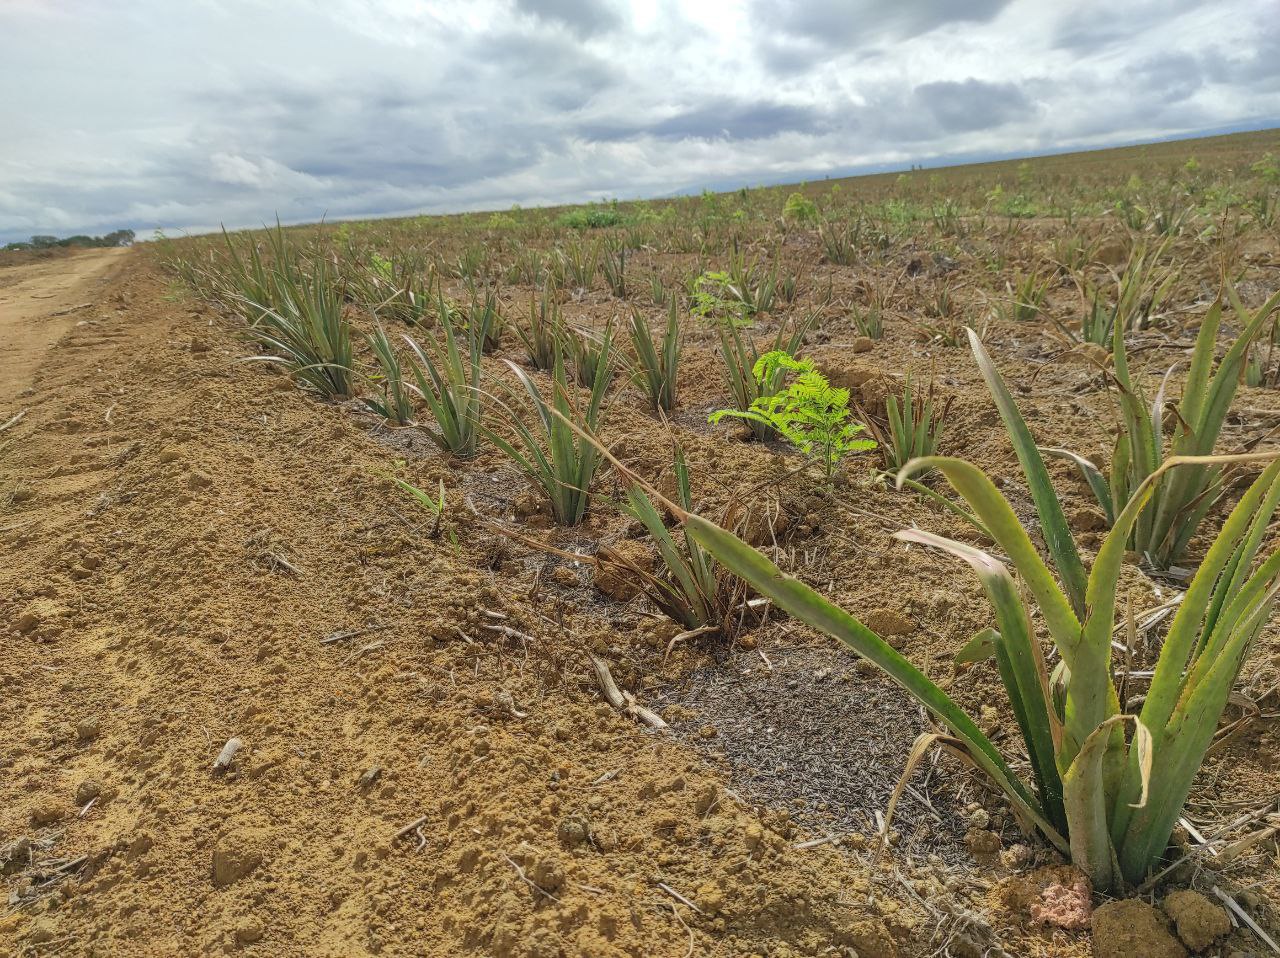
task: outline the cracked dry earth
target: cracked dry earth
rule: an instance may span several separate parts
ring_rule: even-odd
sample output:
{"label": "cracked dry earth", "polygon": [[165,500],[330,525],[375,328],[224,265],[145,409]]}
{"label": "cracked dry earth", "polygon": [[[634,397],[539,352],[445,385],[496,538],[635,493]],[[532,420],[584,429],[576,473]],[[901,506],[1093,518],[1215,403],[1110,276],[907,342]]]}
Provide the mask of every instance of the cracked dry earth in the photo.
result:
{"label": "cracked dry earth", "polygon": [[[247,352],[230,327],[170,289],[140,250],[67,284],[28,304],[21,323],[64,323],[32,338],[33,361],[5,366],[0,421],[0,626],[0,839],[5,905],[0,910],[0,953],[30,955],[472,955],[515,956],[859,955],[865,958],[918,954],[924,910],[894,879],[891,862],[859,859],[831,845],[809,845],[786,817],[744,805],[692,748],[631,723],[600,700],[579,650],[520,583],[497,577],[472,558],[463,516],[454,543],[434,539],[386,478],[390,454],[354,421],[308,398],[268,367],[239,361]],[[483,628],[494,620],[534,638],[523,647]],[[227,770],[215,772],[214,760],[232,737],[242,742]]]}

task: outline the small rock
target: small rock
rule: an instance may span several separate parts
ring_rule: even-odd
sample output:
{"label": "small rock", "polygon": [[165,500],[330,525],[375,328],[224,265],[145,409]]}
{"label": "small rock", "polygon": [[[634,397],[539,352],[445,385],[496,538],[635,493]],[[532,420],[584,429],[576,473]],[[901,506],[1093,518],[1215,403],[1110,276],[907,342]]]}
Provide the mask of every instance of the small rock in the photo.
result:
{"label": "small rock", "polygon": [[91,801],[101,796],[102,790],[101,786],[95,780],[87,779],[80,783],[75,792],[75,804],[80,807],[87,805]]}
{"label": "small rock", "polygon": [[1125,245],[1121,240],[1116,239],[1107,242],[1098,247],[1093,257],[1094,262],[1111,266],[1118,266],[1128,258],[1128,252]]}
{"label": "small rock", "polygon": [[983,704],[979,710],[979,725],[981,729],[989,735],[994,733],[998,729],[1000,722],[1000,716],[998,711],[992,706],[988,704]]}
{"label": "small rock", "polygon": [[[762,509],[753,509],[746,515],[740,535],[750,545],[760,546],[774,541],[790,527],[791,520],[784,508],[774,511]],[[816,530],[819,521],[815,515],[809,532]]]}
{"label": "small rock", "polygon": [[95,740],[100,735],[100,727],[97,719],[92,718],[82,720],[77,724],[76,731],[76,736],[79,741],[83,743]]}
{"label": "small rock", "polygon": [[518,496],[513,503],[514,512],[517,518],[527,518],[546,512],[546,504],[544,499],[530,492],[525,492]]}
{"label": "small rock", "polygon": [[859,389],[866,381],[882,374],[881,370],[871,367],[819,364],[819,370],[829,381],[835,387],[848,389],[852,392]]}
{"label": "small rock", "polygon": [[562,845],[570,849],[575,848],[583,844],[588,840],[589,832],[587,825],[582,819],[575,816],[570,816],[561,821],[557,830],[557,836]]}
{"label": "small rock", "polygon": [[1138,898],[1105,903],[1094,911],[1091,922],[1094,958],[1186,958],[1187,951],[1169,929],[1167,920],[1161,912]]}
{"label": "small rock", "polygon": [[1105,368],[1109,366],[1112,360],[1111,353],[1106,347],[1092,343],[1081,343],[1066,352],[1063,357],[1064,361],[1094,369]]}
{"label": "small rock", "polygon": [[134,861],[140,858],[148,852],[154,845],[154,838],[148,832],[141,832],[132,839],[126,849],[126,859],[129,861]]}
{"label": "small rock", "polygon": [[695,811],[699,816],[704,816],[719,804],[720,798],[720,791],[718,785],[713,782],[709,782],[699,789],[696,796],[694,805]]}
{"label": "small rock", "polygon": [[999,836],[994,832],[987,829],[970,828],[966,834],[965,841],[970,851],[975,857],[984,856],[997,856],[1002,848]]}
{"label": "small rock", "polygon": [[33,920],[28,927],[24,937],[29,944],[43,944],[54,940],[58,934],[58,930],[53,918],[46,916],[39,916]]}
{"label": "small rock", "polygon": [[1013,870],[1027,867],[1034,859],[1034,851],[1026,844],[1014,844],[1001,852],[1001,864],[1006,868]]}
{"label": "small rock", "polygon": [[31,841],[24,835],[12,843],[0,849],[0,875],[10,875],[22,870],[30,864],[31,858]]}
{"label": "small rock", "polygon": [[255,853],[238,849],[220,848],[214,850],[212,856],[212,877],[214,885],[218,887],[225,887],[246,876],[256,869],[261,862],[260,856]]}
{"label": "small rock", "polygon": [[578,582],[577,577],[571,569],[565,566],[557,566],[552,572],[550,577],[553,581],[562,586],[569,587],[577,586]]}
{"label": "small rock", "polygon": [[726,902],[724,891],[717,885],[711,882],[706,882],[696,889],[695,897],[702,910],[713,917],[724,909]]}
{"label": "small rock", "polygon": [[1164,911],[1175,923],[1177,935],[1192,952],[1204,951],[1217,939],[1230,933],[1232,926],[1230,918],[1226,910],[1203,895],[1193,890],[1176,890],[1165,897],[1162,906]]}

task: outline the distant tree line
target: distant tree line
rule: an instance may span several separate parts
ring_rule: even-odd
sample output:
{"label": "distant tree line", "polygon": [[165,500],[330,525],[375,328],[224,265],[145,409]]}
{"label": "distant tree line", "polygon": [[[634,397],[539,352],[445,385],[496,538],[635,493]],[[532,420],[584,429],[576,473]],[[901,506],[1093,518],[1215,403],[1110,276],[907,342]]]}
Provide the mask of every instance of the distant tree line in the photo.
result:
{"label": "distant tree line", "polygon": [[36,235],[31,237],[29,241],[9,243],[2,248],[7,251],[34,250],[73,247],[77,248],[100,247],[118,247],[131,245],[136,233],[129,229],[119,229],[101,236],[78,235],[62,238],[51,235]]}

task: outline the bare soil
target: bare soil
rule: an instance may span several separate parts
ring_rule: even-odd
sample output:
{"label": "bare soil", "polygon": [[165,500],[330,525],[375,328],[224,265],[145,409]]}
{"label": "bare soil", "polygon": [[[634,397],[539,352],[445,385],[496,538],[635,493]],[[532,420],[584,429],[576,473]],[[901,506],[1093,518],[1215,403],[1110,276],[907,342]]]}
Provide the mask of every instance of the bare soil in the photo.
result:
{"label": "bare soil", "polygon": [[[49,955],[270,954],[560,955],[815,954],[827,947],[853,947],[862,955],[894,955],[923,916],[878,888],[893,876],[828,846],[795,850],[796,835],[733,799],[692,749],[643,730],[602,703],[584,672],[559,662],[569,644],[548,603],[479,567],[465,550],[431,539],[385,477],[387,452],[357,421],[316,404],[268,369],[239,362],[245,347],[202,310],[178,302],[139,257],[132,257],[33,373],[7,365],[5,387],[29,413],[1,436],[6,564],[0,572],[4,744],[0,748],[0,832],[9,905],[0,923],[0,952]],[[214,759],[233,736],[243,743],[226,773],[214,772]],[[534,637],[525,648],[483,628],[496,621]]]}

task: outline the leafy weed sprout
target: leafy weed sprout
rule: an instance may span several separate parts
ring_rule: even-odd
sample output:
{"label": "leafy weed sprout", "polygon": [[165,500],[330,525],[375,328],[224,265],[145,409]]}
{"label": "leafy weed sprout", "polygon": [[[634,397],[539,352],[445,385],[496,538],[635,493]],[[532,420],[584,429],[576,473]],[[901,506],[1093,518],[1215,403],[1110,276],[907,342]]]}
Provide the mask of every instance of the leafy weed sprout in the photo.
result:
{"label": "leafy weed sprout", "polygon": [[[761,356],[753,338],[736,322],[724,318],[719,324],[720,351],[726,383],[737,410],[743,412],[750,410],[757,399],[774,394],[781,389],[785,374],[785,369],[777,368],[767,378],[759,379],[754,372]],[[791,334],[787,335],[785,326],[779,326],[768,351],[780,351],[794,356],[814,319],[810,317],[792,327]],[[765,440],[776,434],[772,427],[762,421],[747,419],[754,439]]]}
{"label": "leafy weed sprout", "polygon": [[781,391],[756,398],[747,410],[725,409],[714,412],[709,419],[713,424],[730,417],[761,423],[780,435],[805,455],[821,463],[828,483],[832,480],[837,467],[848,454],[875,448],[875,441],[858,436],[866,427],[852,419],[848,389],[832,387],[826,378],[818,372],[812,360],[795,358],[780,349],[762,355],[753,367],[753,375],[760,386],[772,381],[778,374],[795,373],[794,378]]}
{"label": "leafy weed sprout", "polygon": [[815,203],[799,192],[793,192],[787,197],[783,209],[783,218],[804,224],[816,222],[818,218],[818,211]]}

